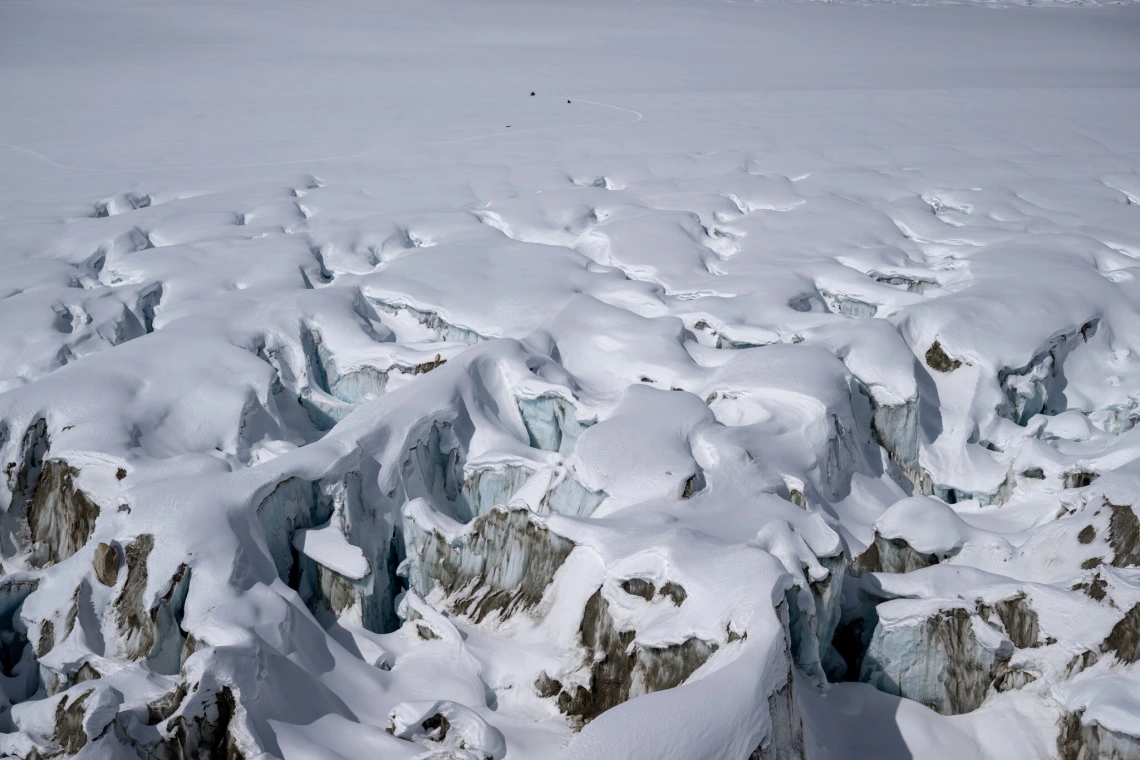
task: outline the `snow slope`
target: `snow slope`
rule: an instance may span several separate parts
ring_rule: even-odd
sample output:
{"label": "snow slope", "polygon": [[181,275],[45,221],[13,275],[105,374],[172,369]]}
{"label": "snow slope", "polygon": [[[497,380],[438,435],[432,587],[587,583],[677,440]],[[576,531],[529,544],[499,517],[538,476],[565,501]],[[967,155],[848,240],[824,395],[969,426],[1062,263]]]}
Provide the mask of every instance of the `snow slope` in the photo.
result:
{"label": "snow slope", "polygon": [[1134,5],[848,4],[595,0],[267,3],[5,0],[0,12],[0,580],[0,754],[13,757],[577,759],[1140,758],[1140,298],[1140,12]]}

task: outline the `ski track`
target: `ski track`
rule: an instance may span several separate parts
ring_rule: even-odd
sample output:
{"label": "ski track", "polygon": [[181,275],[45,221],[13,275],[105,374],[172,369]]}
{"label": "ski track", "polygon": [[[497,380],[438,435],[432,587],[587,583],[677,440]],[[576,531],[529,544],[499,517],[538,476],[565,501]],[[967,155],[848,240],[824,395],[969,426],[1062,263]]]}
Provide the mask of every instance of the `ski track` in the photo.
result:
{"label": "ski track", "polygon": [[[505,131],[450,140],[418,143],[400,148],[381,151],[365,151],[348,154],[291,160],[233,164],[164,165],[138,166],[110,169],[87,169],[58,163],[39,152],[28,148],[8,143],[0,143],[0,147],[30,155],[53,167],[80,172],[85,176],[116,174],[131,172],[190,171],[260,168],[303,165],[399,154],[411,148],[429,148],[511,136],[521,134],[539,133],[558,130],[568,130],[616,124],[641,122],[645,117],[640,112],[611,104],[570,97],[561,99],[609,108],[631,114],[635,117],[632,121],[620,122],[595,122]],[[362,136],[377,134],[379,132],[355,133]]]}

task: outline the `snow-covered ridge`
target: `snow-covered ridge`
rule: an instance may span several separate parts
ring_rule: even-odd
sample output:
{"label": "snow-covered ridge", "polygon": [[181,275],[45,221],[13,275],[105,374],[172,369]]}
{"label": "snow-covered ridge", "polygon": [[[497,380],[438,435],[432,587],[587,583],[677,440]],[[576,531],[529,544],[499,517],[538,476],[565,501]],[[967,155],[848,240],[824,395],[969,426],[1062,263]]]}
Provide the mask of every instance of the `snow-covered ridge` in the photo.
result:
{"label": "snow-covered ridge", "polygon": [[0,549],[0,755],[31,758],[308,758],[814,760],[869,758],[1140,758],[1140,293],[1140,156],[1132,7],[979,10],[956,4],[602,2],[265,5],[52,2],[6,8],[0,43],[8,58],[0,131]]}

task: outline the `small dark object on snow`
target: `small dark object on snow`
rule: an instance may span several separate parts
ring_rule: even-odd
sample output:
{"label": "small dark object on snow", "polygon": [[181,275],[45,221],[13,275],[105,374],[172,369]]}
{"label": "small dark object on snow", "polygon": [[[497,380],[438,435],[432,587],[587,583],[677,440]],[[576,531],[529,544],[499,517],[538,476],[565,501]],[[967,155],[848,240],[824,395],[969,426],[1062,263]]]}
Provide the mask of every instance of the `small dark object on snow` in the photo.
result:
{"label": "small dark object on snow", "polygon": [[536,93],[533,90],[530,94],[530,96],[534,97]]}
{"label": "small dark object on snow", "polygon": [[925,354],[927,365],[933,369],[940,372],[951,372],[962,366],[962,361],[954,359],[947,355],[941,346],[939,341],[935,340]]}
{"label": "small dark object on snow", "polygon": [[428,738],[438,742],[444,741],[450,728],[450,722],[441,714],[438,713],[422,721],[421,725],[424,730],[428,732]]}
{"label": "small dark object on snow", "polygon": [[652,582],[641,578],[632,578],[622,582],[621,587],[626,593],[643,598],[647,601],[651,601],[654,595],[656,590]]}
{"label": "small dark object on snow", "polygon": [[567,102],[569,104],[572,102],[568,99]]}

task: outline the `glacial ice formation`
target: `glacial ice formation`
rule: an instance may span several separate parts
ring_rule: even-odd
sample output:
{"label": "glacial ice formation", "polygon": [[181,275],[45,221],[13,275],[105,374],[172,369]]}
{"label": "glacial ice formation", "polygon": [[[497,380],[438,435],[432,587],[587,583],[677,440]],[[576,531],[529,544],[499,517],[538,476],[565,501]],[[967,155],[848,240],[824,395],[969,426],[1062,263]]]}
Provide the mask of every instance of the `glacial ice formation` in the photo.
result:
{"label": "glacial ice formation", "polygon": [[573,547],[572,542],[550,531],[523,509],[497,509],[480,516],[464,531],[460,526],[446,523],[447,516],[424,513],[431,508],[423,501],[409,503],[405,514],[408,555],[407,575],[410,587],[425,597],[438,587],[445,596],[461,595],[451,604],[457,614],[469,615],[477,622],[493,613],[507,619],[517,610],[527,610],[537,605]]}
{"label": "glacial ice formation", "polygon": [[1013,647],[1003,648],[1004,641],[999,634],[970,612],[965,605],[945,607],[896,600],[879,605],[876,611],[878,620],[870,645],[864,657],[859,679],[883,691],[917,701],[944,715],[955,715],[972,711],[980,706],[1000,664],[1010,657]]}
{"label": "glacial ice formation", "polygon": [[952,760],[1133,760],[1140,757],[1140,177],[1135,6],[1005,1],[981,15],[972,0],[950,3],[461,2],[290,4],[43,2],[4,5],[0,172],[0,614],[0,757],[105,760],[518,760]]}

